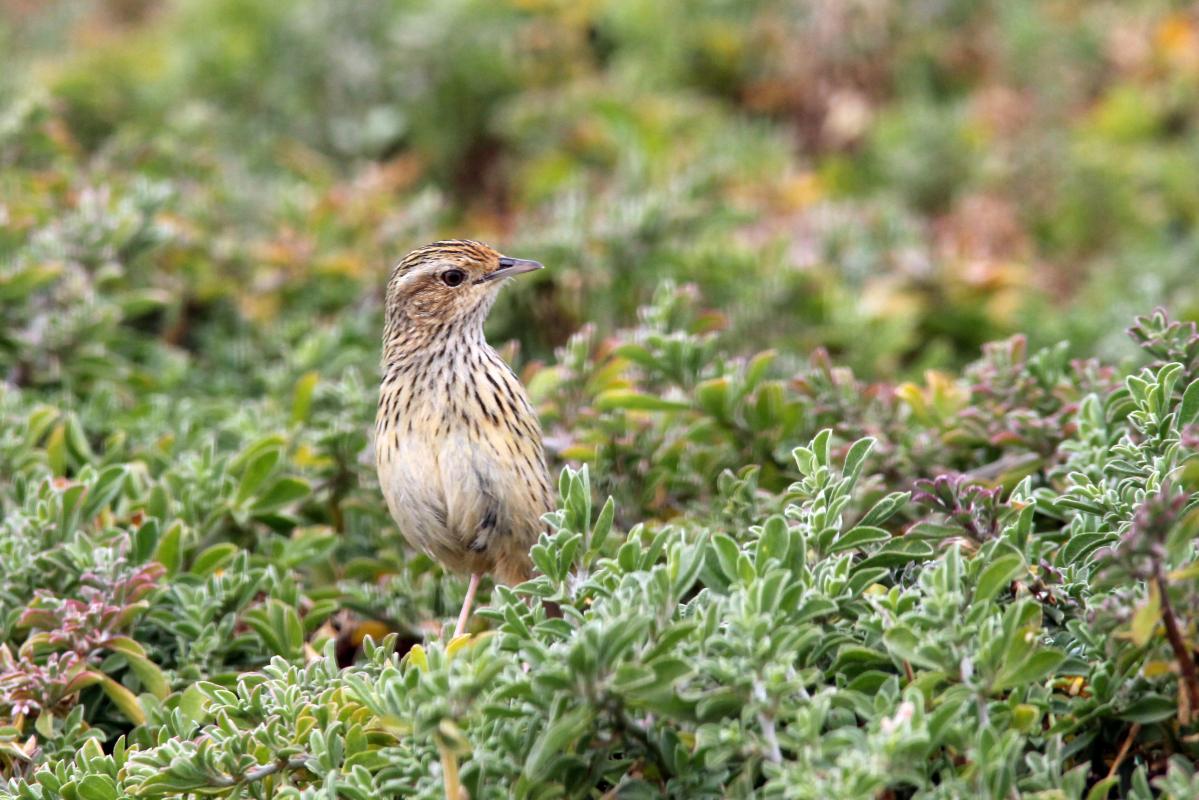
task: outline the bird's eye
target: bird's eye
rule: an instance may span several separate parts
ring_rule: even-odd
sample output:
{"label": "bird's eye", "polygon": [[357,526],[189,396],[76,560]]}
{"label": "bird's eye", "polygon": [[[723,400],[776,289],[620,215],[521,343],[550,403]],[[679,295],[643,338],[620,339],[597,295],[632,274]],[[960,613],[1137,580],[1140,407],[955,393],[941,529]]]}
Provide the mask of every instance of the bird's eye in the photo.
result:
{"label": "bird's eye", "polygon": [[444,283],[450,287],[456,287],[462,284],[466,276],[464,271],[457,269],[452,269],[443,273],[441,277]]}

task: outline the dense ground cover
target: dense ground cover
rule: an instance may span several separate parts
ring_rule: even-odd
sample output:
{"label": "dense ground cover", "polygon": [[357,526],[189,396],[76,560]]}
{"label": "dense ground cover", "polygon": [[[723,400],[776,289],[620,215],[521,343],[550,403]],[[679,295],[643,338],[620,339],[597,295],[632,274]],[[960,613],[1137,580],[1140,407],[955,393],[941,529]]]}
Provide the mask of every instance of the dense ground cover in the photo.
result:
{"label": "dense ground cover", "polygon": [[[12,4],[0,34],[0,304],[0,798],[446,796],[457,784],[471,797],[1193,797],[1199,794],[1196,517],[1199,369],[1195,272],[1199,16],[1169,3],[757,3],[177,2],[163,6],[134,2]],[[404,547],[377,494],[371,447],[383,275],[405,249],[443,235],[474,235],[551,267],[503,294],[490,327],[529,385],[560,480],[561,507],[534,553],[541,578],[491,593],[470,640],[446,643],[438,628],[458,608],[465,582]],[[536,597],[558,602],[565,618],[547,621]]]}

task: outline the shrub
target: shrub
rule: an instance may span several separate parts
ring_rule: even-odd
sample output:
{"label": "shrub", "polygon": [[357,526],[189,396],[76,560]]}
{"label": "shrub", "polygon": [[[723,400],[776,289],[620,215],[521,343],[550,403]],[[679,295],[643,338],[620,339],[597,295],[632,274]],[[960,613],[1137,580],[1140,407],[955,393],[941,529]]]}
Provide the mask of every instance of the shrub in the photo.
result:
{"label": "shrub", "polygon": [[[0,80],[0,800],[142,797],[873,797],[1192,798],[1196,793],[1199,351],[1194,288],[1196,21],[1185,13],[1148,4],[756,3],[222,2],[120,2],[20,8],[0,21],[10,65]],[[466,233],[551,266],[508,291],[489,322],[540,411],[560,499],[532,553],[539,576],[519,587],[486,587],[469,636],[447,642],[442,625],[461,603],[466,582],[404,545],[377,494],[371,448],[382,276],[413,243]]]}
{"label": "shrub", "polygon": [[[321,586],[329,552],[358,548],[344,508],[367,501],[368,473],[315,490],[302,474],[326,474],[307,432],[316,398],[293,400],[294,434],[261,438],[184,437],[169,460],[132,459],[143,443],[126,441],[100,456],[87,441],[88,417],[70,417],[51,433],[22,438],[23,393],[8,393],[5,432],[13,488],[5,493],[4,552],[25,570],[5,574],[6,639],[0,699],[14,719],[4,753],[11,780],[0,796],[305,796],[330,785],[347,795],[441,795],[457,783],[473,797],[618,791],[692,797],[750,793],[807,798],[903,791],[926,797],[1052,792],[1067,797],[1152,786],[1180,798],[1190,774],[1169,756],[1194,723],[1194,431],[1199,412],[1193,329],[1158,314],[1138,320],[1133,336],[1160,364],[1126,374],[1123,382],[1096,366],[1065,367],[1054,350],[1025,356],[1020,342],[995,345],[965,378],[890,393],[835,390],[853,377],[816,365],[799,381],[780,380],[769,354],[741,365],[722,356],[719,335],[690,332],[684,293],[671,292],[597,364],[583,338],[532,383],[560,400],[546,415],[579,435],[570,452],[591,466],[562,471],[560,508],[532,555],[541,575],[516,589],[496,587],[481,617],[489,631],[449,643],[419,635],[423,622],[449,612],[463,585],[416,560],[370,591],[385,562],[333,569],[337,589]],[[595,513],[591,479],[623,464],[650,471],[601,481],[623,492]],[[984,419],[1020,425],[1022,406],[1053,428],[987,430]],[[848,407],[837,433],[820,425],[834,399]],[[354,616],[329,624],[338,605],[358,609]],[[547,619],[541,601],[558,603],[564,617]],[[344,660],[359,640],[366,651],[351,667]],[[597,434],[622,429],[639,432],[622,441]]]}

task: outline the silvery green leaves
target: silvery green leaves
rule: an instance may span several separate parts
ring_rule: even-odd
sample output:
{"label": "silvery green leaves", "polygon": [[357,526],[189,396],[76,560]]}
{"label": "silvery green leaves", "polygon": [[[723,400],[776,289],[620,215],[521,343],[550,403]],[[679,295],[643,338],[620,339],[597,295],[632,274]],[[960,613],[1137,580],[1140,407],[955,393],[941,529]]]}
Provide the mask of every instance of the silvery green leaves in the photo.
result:
{"label": "silvery green leaves", "polygon": [[[562,452],[571,459],[587,459],[593,465],[593,476],[631,513],[642,507],[681,506],[706,493],[722,473],[757,464],[765,483],[778,490],[793,476],[791,448],[806,436],[803,404],[781,377],[776,351],[766,350],[745,358],[731,359],[722,352],[716,315],[701,312],[692,289],[666,282],[655,293],[653,303],[642,310],[642,325],[624,333],[615,348],[587,336],[576,337],[563,352],[563,365],[549,374],[543,372],[530,388],[535,398],[542,397],[551,417],[570,415],[578,421],[567,433],[573,443]],[[614,474],[627,475],[627,480],[614,481]]]}
{"label": "silvery green leaves", "polygon": [[1194,321],[1171,320],[1169,313],[1163,308],[1157,308],[1150,314],[1138,317],[1127,332],[1134,341],[1160,364],[1178,363],[1186,370],[1189,378],[1196,378],[1194,371],[1199,364],[1199,328]]}
{"label": "silvery green leaves", "polygon": [[[989,443],[958,424],[959,383],[947,377],[934,382],[940,410],[925,423],[910,405],[856,405],[850,383],[793,391],[770,354],[742,362],[711,357],[708,343],[669,336],[665,312],[646,322],[663,336],[558,386],[605,402],[574,411],[580,436],[608,435],[585,465],[560,472],[558,507],[532,553],[540,575],[521,587],[492,589],[483,611],[491,631],[447,644],[425,639],[420,623],[445,616],[461,583],[388,539],[351,430],[361,383],[310,376],[326,346],[317,340],[279,383],[279,399],[242,412],[223,404],[132,413],[115,426],[103,396],[66,410],[0,394],[7,424],[0,445],[16,480],[0,486],[6,509],[0,544],[15,565],[2,576],[11,700],[17,677],[60,705],[0,734],[0,763],[12,780],[0,798],[171,796],[186,792],[218,797],[443,797],[449,774],[473,797],[570,796],[617,787],[627,795],[825,797],[890,792],[924,798],[1050,794],[1077,799],[1114,794],[1116,785],[1088,769],[1096,752],[1107,758],[1139,726],[1115,783],[1182,798],[1194,776],[1154,755],[1192,731],[1183,666],[1196,608],[1192,454],[1186,434],[1198,391],[1169,363],[1087,387],[1058,352],[1026,357],[1010,342],[973,374],[1010,407],[1045,408],[1072,426]],[[47,673],[56,630],[71,630],[67,604],[100,576],[113,593],[142,584],[138,568],[161,563],[151,591],[113,609],[106,639],[65,695]],[[758,428],[748,409],[773,384],[800,421],[795,428]],[[165,441],[141,416],[170,412],[186,423]],[[45,575],[67,588],[54,598],[33,596]],[[547,618],[544,600],[559,604],[563,618]],[[1014,481],[1007,456],[1023,465]]]}
{"label": "silvery green leaves", "polygon": [[546,519],[554,530],[552,534],[543,536],[531,551],[531,556],[540,576],[532,582],[537,594],[548,599],[567,600],[576,595],[579,587],[586,579],[592,565],[600,555],[606,552],[605,546],[612,531],[616,503],[609,497],[596,518],[592,520],[592,494],[589,471],[586,465],[577,471],[567,467],[560,474],[559,489],[562,508],[547,515]]}
{"label": "silvery green leaves", "polygon": [[786,498],[800,501],[786,506],[785,515],[794,520],[817,554],[828,554],[854,550],[866,552],[896,552],[897,548],[873,548],[867,546],[884,542],[891,543],[891,533],[879,527],[902,510],[910,495],[902,492],[894,492],[878,498],[864,513],[856,525],[846,527],[845,513],[854,496],[855,489],[875,442],[867,437],[851,444],[845,452],[843,465],[838,468],[833,464],[830,449],[832,430],[826,429],[818,433],[810,446],[795,448],[793,455],[802,479],[787,490]]}

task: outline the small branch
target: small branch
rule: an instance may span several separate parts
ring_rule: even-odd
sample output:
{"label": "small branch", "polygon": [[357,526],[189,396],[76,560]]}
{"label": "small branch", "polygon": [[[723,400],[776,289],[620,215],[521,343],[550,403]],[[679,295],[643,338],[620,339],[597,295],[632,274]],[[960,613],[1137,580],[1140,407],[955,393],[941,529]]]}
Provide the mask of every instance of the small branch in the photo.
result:
{"label": "small branch", "polygon": [[[782,762],[782,755],[773,718],[762,710],[756,715],[768,748],[767,756],[770,761],[777,764]],[[753,689],[756,700],[764,704],[768,702],[768,697],[761,681],[755,680]]]}
{"label": "small branch", "polygon": [[1141,723],[1134,723],[1131,727],[1117,754],[1117,755],[1108,772],[1107,777],[1109,779],[1115,776],[1120,765],[1127,755],[1135,739],[1139,734],[1141,730]]}
{"label": "small branch", "polygon": [[283,770],[299,769],[306,767],[310,757],[303,755],[284,760],[277,760],[254,768],[239,776],[222,775],[213,779],[212,783],[219,787],[230,787],[255,782]]}
{"label": "small branch", "polygon": [[443,774],[443,783],[446,800],[463,800],[466,796],[461,786],[459,774],[459,765],[457,756],[451,748],[439,739],[437,745],[439,751]]}
{"label": "small branch", "polygon": [[758,713],[758,720],[768,747],[767,757],[773,763],[778,764],[782,762],[782,757],[780,745],[777,736],[774,720],[763,713]]}
{"label": "small branch", "polygon": [[1167,585],[1160,563],[1157,565],[1155,578],[1160,597],[1160,610],[1167,636],[1179,666],[1180,674],[1186,699],[1185,714],[1180,714],[1180,721],[1184,724],[1188,724],[1194,712],[1199,706],[1199,674],[1189,648],[1182,634],[1168,597]]}

